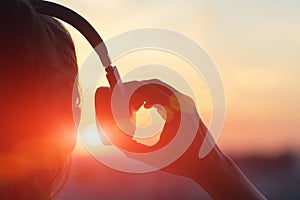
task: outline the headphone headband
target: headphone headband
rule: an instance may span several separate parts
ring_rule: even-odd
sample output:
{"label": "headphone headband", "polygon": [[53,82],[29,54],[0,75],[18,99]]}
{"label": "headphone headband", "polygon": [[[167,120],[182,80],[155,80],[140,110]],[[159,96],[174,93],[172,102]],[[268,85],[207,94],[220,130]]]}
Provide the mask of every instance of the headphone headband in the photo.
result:
{"label": "headphone headband", "polygon": [[[79,31],[88,41],[91,45],[96,51],[101,61],[102,65],[106,68],[110,66],[111,66],[111,61],[108,55],[108,53],[107,48],[103,42],[102,38],[100,36],[90,23],[77,13],[70,9],[58,4],[51,2],[39,0],[31,0],[29,1],[34,8],[38,13],[55,17],[69,24]],[[104,44],[100,46],[96,49],[97,46],[102,43]]]}

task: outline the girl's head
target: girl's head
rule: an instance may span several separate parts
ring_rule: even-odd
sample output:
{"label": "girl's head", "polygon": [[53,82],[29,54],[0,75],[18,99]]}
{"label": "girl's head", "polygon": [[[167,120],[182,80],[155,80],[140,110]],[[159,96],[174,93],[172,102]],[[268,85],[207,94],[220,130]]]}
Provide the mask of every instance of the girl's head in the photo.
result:
{"label": "girl's head", "polygon": [[1,2],[0,11],[0,21],[1,25],[0,38],[1,49],[0,54],[0,89],[1,93],[0,104],[0,133],[1,137],[0,144],[0,199],[53,199],[59,190],[66,176],[71,152],[75,146],[76,132],[73,117],[73,109],[76,105],[78,99],[72,98],[74,94],[78,98],[77,77],[78,71],[74,46],[71,37],[61,24],[51,17],[38,14],[26,0],[6,0]]}

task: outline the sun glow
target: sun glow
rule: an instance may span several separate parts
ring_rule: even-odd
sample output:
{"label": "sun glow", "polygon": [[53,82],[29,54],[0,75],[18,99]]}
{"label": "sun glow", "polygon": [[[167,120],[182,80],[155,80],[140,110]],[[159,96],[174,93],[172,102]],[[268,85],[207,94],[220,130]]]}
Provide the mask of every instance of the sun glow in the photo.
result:
{"label": "sun glow", "polygon": [[[132,139],[140,143],[148,146],[152,146],[158,142],[165,122],[161,115],[158,113],[157,108],[153,107],[146,109],[143,105],[136,113],[135,117],[136,123],[136,129]],[[87,153],[84,147],[83,143],[88,145],[95,146],[101,146],[106,145],[101,139],[99,135],[98,129],[96,124],[91,124],[84,128],[84,129],[80,134],[80,138],[77,142],[77,145],[75,151],[77,153],[83,154]],[[159,112],[163,114],[164,110],[160,108]]]}
{"label": "sun glow", "polygon": [[92,125],[94,124],[87,126],[81,135],[80,135],[82,140],[86,143],[90,145],[94,145],[94,146],[98,145],[102,143],[98,134],[97,128],[96,125]]}
{"label": "sun glow", "polygon": [[160,138],[161,133],[163,129],[165,121],[163,119],[158,112],[156,108],[152,107],[148,109],[146,109],[143,105],[136,113],[136,128],[135,133],[133,139],[140,143],[148,146],[152,146],[158,142]]}
{"label": "sun glow", "polygon": [[[291,150],[299,151],[299,102],[300,97],[299,86],[299,35],[300,31],[298,6],[296,2],[283,1],[279,4],[272,4],[261,1],[247,1],[228,6],[226,2],[214,4],[198,1],[188,5],[182,1],[172,2],[172,8],[180,7],[181,9],[170,9],[168,3],[162,3],[158,1],[151,6],[146,3],[139,4],[110,1],[101,2],[99,9],[94,3],[84,6],[79,1],[69,2],[62,0],[54,0],[58,2],[63,3],[78,11],[90,21],[106,40],[113,36],[128,30],[132,30],[142,27],[154,27],[172,30],[184,34],[203,46],[216,65],[223,79],[226,92],[227,110],[227,116],[223,134],[219,142],[226,152],[231,153],[244,151],[250,153],[261,153],[262,149],[269,152]],[[125,74],[129,67],[133,67],[153,62],[173,67],[180,66],[184,70],[179,72],[184,75],[194,75],[186,70],[185,63],[169,55],[164,54],[165,62],[152,52],[142,57],[140,52],[134,52],[114,63],[119,67],[120,75]],[[211,109],[210,99],[204,87],[191,76],[186,77],[195,89],[199,107],[199,112],[203,121],[209,124]],[[67,25],[70,30],[76,44],[79,66],[83,63],[91,51],[91,47],[78,31]],[[149,17],[146,13],[152,13],[153,5],[156,9],[156,15]],[[246,6],[257,9],[257,14],[253,16],[253,9],[244,10]],[[278,5],[283,5],[282,12],[278,13]],[[279,145],[271,145],[273,139],[278,141]],[[115,17],[116,12],[125,17]],[[252,126],[258,122],[263,125]],[[106,7],[106,10],[101,10],[100,7]],[[150,78],[144,76],[139,78],[144,79]],[[128,13],[128,10],[136,11]],[[264,143],[270,143],[267,147]],[[260,150],[256,147],[261,146]]]}

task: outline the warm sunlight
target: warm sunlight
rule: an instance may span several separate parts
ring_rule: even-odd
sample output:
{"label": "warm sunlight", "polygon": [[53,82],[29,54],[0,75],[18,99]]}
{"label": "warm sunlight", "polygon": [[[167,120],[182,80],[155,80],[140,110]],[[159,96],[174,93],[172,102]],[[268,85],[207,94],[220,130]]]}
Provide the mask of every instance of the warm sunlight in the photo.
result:
{"label": "warm sunlight", "polygon": [[164,123],[165,122],[158,112],[157,113],[157,109],[153,107],[149,109],[146,109],[143,105],[136,113],[136,130],[133,139],[140,143],[150,146],[152,146],[158,142],[160,138],[160,135],[163,129]]}
{"label": "warm sunlight", "polygon": [[[299,87],[294,87],[299,85],[299,25],[299,4],[295,1],[279,1],[273,4],[268,1],[248,1],[235,3],[228,7],[228,1],[215,4],[210,2],[194,1],[190,5],[183,2],[172,2],[171,8],[168,3],[155,2],[153,6],[143,1],[136,3],[126,1],[84,2],[78,1],[54,0],[69,6],[79,12],[89,20],[101,34],[105,40],[124,32],[145,27],[163,28],[176,31],[185,35],[192,39],[202,46],[215,63],[223,79],[227,103],[227,116],[223,133],[219,143],[224,149],[230,153],[254,154],[263,152],[280,152],[288,150],[299,152],[299,129],[298,125],[299,119]],[[127,55],[116,63],[121,75],[125,75],[129,67],[133,68],[142,64],[155,63],[164,64],[171,67],[178,66],[186,69],[176,57],[164,54],[164,63],[160,57],[153,54],[141,57],[141,53],[132,51],[132,55]],[[194,82],[192,76],[187,76],[195,88],[200,107],[200,113],[207,123],[210,115],[210,102],[202,83]],[[75,42],[80,66],[91,52],[88,42],[74,29],[67,26],[70,30]],[[152,13],[151,9],[155,9],[156,13],[150,17],[144,13]],[[272,145],[270,137],[274,139],[279,145]],[[253,124],[258,124],[259,128],[254,128]],[[136,12],[127,12],[132,9]],[[140,77],[141,81],[146,77]],[[184,70],[183,74],[188,75]],[[180,21],[177,16],[181,16]]]}
{"label": "warm sunlight", "polygon": [[150,109],[146,109],[143,105],[136,113],[136,125],[142,128],[144,128],[150,125],[151,125],[152,121],[152,119],[150,115]]}
{"label": "warm sunlight", "polygon": [[86,127],[83,133],[80,134],[82,140],[89,145],[96,145],[94,146],[101,144],[101,140],[100,139],[97,131],[97,127],[94,125],[90,125]]}
{"label": "warm sunlight", "polygon": [[[158,112],[156,108],[154,107],[147,109],[143,106],[136,112],[135,120],[136,118],[136,129],[133,138],[133,140],[145,145],[152,146],[158,142],[160,138],[160,135],[163,129],[164,125],[164,120]],[[87,153],[87,152],[82,143],[83,142],[88,145],[95,146],[99,145],[101,146],[106,145],[100,140],[98,129],[96,124],[90,124],[83,129],[80,134],[80,138],[77,142],[77,145],[75,151],[76,153],[83,154]],[[159,112],[165,112],[161,107]],[[104,149],[106,148],[101,148]]]}

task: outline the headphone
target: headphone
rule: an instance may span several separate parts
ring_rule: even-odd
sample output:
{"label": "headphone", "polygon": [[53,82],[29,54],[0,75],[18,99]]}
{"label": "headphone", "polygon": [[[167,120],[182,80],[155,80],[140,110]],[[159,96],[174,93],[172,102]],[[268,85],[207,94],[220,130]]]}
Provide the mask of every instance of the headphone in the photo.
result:
{"label": "headphone", "polygon": [[[123,84],[116,66],[113,66],[109,56],[107,48],[101,37],[89,22],[77,13],[70,9],[55,3],[42,0],[28,0],[34,8],[36,12],[57,18],[69,24],[79,31],[88,41],[96,52],[106,72],[106,77],[109,83],[111,90],[122,92],[122,88]],[[212,114],[219,114],[221,111],[220,115],[215,115],[214,121],[212,118],[212,131],[219,134],[223,127],[225,116],[225,94],[221,79],[212,61],[208,58],[203,49],[195,45],[193,41],[179,34],[176,34],[176,41],[178,38],[184,41],[185,47],[173,51],[180,54],[196,66],[200,66],[199,56],[194,54],[186,53],[185,48],[191,49],[192,49],[192,52],[200,53],[201,57],[205,56],[205,66],[213,66],[209,71],[205,70],[203,76],[206,75],[208,87],[212,91],[212,103],[216,103],[218,106]],[[175,158],[171,158],[168,160],[160,156],[166,155],[167,151],[162,148],[164,153],[160,154],[156,152],[151,152],[151,154],[140,154],[141,158],[144,159],[143,155],[149,156],[150,160],[161,162],[162,159],[167,162],[160,163],[164,166],[168,165],[169,161],[173,163],[172,159],[176,159],[176,156],[181,155],[181,151],[177,151],[176,143],[173,142],[171,151],[176,149]],[[199,157],[204,158],[212,148],[214,143],[211,141],[211,137],[205,137],[199,153]],[[180,148],[184,150],[189,144],[187,142]],[[184,124],[190,124],[188,117]],[[172,39],[163,44],[171,44]],[[165,32],[162,33],[166,37]],[[179,129],[182,123],[181,121]],[[183,141],[189,141],[185,139]],[[196,134],[197,130],[194,131]],[[152,171],[151,167],[150,171]]]}
{"label": "headphone", "polygon": [[88,41],[95,50],[106,72],[106,76],[108,80],[109,84],[112,89],[117,85],[121,85],[122,84],[119,73],[115,65],[113,67],[110,58],[108,54],[107,48],[101,37],[89,22],[77,13],[70,9],[61,5],[51,2],[39,0],[28,0],[31,4],[38,13],[55,17],[69,24],[79,31]]}

